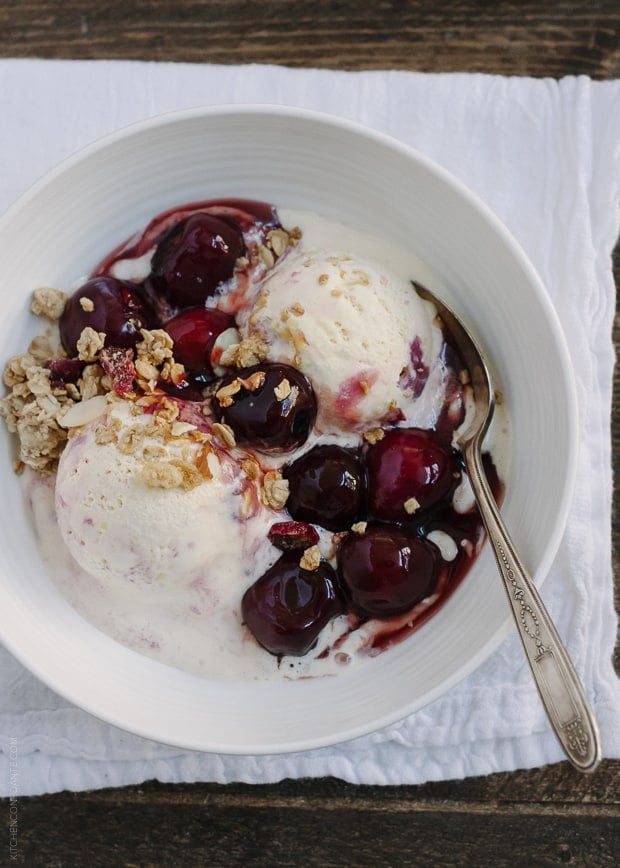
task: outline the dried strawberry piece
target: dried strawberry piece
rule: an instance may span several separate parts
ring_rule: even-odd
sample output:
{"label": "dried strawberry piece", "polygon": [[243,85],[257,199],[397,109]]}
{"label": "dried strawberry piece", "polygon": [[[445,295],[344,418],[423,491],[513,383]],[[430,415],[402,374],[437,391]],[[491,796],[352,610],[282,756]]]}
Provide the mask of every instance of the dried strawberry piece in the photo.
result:
{"label": "dried strawberry piece", "polygon": [[310,524],[304,522],[294,521],[277,522],[271,527],[268,533],[268,538],[272,544],[282,551],[301,549],[305,549],[318,543],[319,541],[319,535],[316,529]]}
{"label": "dried strawberry piece", "polygon": [[123,395],[133,391],[133,381],[136,376],[136,371],[133,360],[133,350],[116,347],[105,347],[99,351],[98,359],[101,365],[106,374],[110,377],[113,391],[120,395]]}
{"label": "dried strawberry piece", "polygon": [[45,366],[50,372],[50,385],[54,388],[58,388],[70,383],[76,383],[81,375],[85,363],[78,359],[59,358],[47,361]]}

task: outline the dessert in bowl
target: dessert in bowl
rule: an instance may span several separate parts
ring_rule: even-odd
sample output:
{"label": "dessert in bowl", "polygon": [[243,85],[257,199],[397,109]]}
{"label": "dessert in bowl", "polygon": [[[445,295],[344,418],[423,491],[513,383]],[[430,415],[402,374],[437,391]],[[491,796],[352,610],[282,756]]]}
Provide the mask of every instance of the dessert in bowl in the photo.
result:
{"label": "dessert in bowl", "polygon": [[[37,335],[27,351],[8,360],[4,378],[10,390],[0,409],[19,441],[18,468],[52,578],[67,600],[94,625],[132,649],[195,674],[214,679],[286,678],[337,673],[365,662],[420,627],[449,598],[476,559],[485,538],[457,442],[470,411],[469,376],[433,304],[421,298],[410,283],[420,266],[407,250],[309,212],[281,210],[261,201],[220,199],[191,203],[165,211],[104,259],[70,294],[48,287],[34,290],[32,308],[48,321],[48,340]],[[499,497],[509,444],[505,420],[486,460]]]}
{"label": "dessert in bowl", "polygon": [[[13,651],[53,687],[104,718],[162,741],[227,752],[281,751],[339,741],[398,718],[439,694],[480,661],[507,629],[501,590],[484,550],[451,595],[443,594],[440,576],[464,540],[446,532],[446,509],[451,509],[463,474],[451,444],[466,383],[455,364],[441,362],[441,329],[406,280],[416,279],[444,292],[477,328],[490,352],[513,424],[510,464],[501,458],[507,504],[532,538],[531,558],[541,579],[558,544],[574,458],[574,413],[566,355],[552,311],[526,259],[483,207],[438,168],[402,146],[345,122],[293,110],[254,107],[199,111],[163,118],[118,134],[69,161],[9,212],[0,231],[16,240],[26,223],[34,230],[47,201],[63,215],[34,254],[23,237],[20,257],[6,263],[7,280],[25,286],[14,316],[7,356],[23,352],[33,322],[25,323],[30,291],[43,285],[74,291],[59,320],[64,352],[46,366],[64,403],[62,426],[73,435],[58,446],[60,461],[55,488],[57,523],[66,549],[83,570],[78,581],[52,580],[63,544],[37,545],[32,520],[22,506],[23,536],[33,544],[9,547],[12,558],[37,575],[26,589],[13,584],[15,606],[27,613],[29,643],[16,643],[10,629],[2,634]],[[265,661],[276,678],[228,667],[213,646],[199,644],[206,612],[223,593],[201,575],[212,557],[211,574],[237,597],[227,604],[243,642],[240,656]],[[415,554],[424,578],[399,583],[396,597],[370,599],[358,565],[385,544]],[[323,590],[313,633],[287,624],[286,642],[274,641],[264,602],[277,586],[286,598],[303,580]],[[206,217],[226,223],[220,234],[236,266],[233,275],[210,262],[213,287],[197,297],[191,248]],[[540,337],[556,414],[566,423],[560,438],[520,422],[525,409],[540,421],[552,398],[534,376],[511,333]],[[361,499],[334,518],[323,481],[318,504],[308,506],[308,480],[344,463]],[[412,459],[389,471],[392,459],[416,453],[441,470],[439,484],[414,491],[402,482],[416,467]],[[180,548],[183,575],[195,591],[193,624],[173,628]],[[553,480],[553,510],[537,505],[535,524],[523,512],[540,475]],[[402,640],[383,652],[366,627],[402,616],[407,618],[390,632]],[[119,576],[130,590],[122,623],[106,595]],[[123,294],[131,316],[102,324],[96,317],[114,305],[101,299]],[[46,511],[41,485],[27,484],[40,536]],[[71,590],[104,586],[87,612]],[[208,330],[209,358],[197,358],[191,335]],[[162,651],[172,635],[184,637],[187,647],[180,658]],[[411,617],[415,608],[430,609],[434,593],[446,600],[430,619]],[[103,372],[92,396],[83,390],[94,365]],[[443,505],[442,528],[428,526],[436,506]],[[209,523],[209,545],[198,544],[200,524]],[[352,650],[340,640],[362,633],[365,639]],[[294,674],[337,673],[337,677],[290,678]],[[319,661],[295,670],[290,658]],[[479,526],[467,543],[477,554]],[[206,666],[186,663],[190,649]],[[331,358],[328,343],[348,350]],[[492,274],[506,273],[500,292]],[[12,480],[10,497],[25,499]],[[527,457],[535,434],[537,456]],[[92,195],[97,207],[81,210]],[[135,332],[125,344],[127,322]]]}

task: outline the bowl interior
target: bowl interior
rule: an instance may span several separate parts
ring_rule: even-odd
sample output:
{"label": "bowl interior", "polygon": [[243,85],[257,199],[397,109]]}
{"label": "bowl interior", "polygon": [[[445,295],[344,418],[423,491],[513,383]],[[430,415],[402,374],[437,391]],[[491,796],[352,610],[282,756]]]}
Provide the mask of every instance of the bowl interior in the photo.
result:
{"label": "bowl interior", "polygon": [[[531,266],[510,236],[483,206],[442,170],[408,148],[354,124],[300,110],[239,106],[191,111],[156,119],[110,136],[62,164],[21,199],[0,222],[1,362],[24,348],[37,325],[27,311],[31,290],[43,284],[66,288],[90,271],[101,257],[167,206],[221,195],[265,199],[283,207],[312,210],[410,246],[437,277],[447,298],[478,335],[498,375],[512,425],[511,470],[503,513],[524,561],[540,583],[554,558],[566,518],[575,465],[576,406],[568,356],[554,312]],[[0,639],[40,678],[64,696],[105,720],[162,742],[226,753],[284,752],[334,743],[395,721],[434,699],[484,660],[510,628],[508,611],[490,551],[485,550],[467,579],[438,614],[406,642],[361,668],[334,679],[272,684],[222,683],[199,680],[126,650],[87,624],[64,602],[48,578],[10,461],[10,441],[3,425],[0,440],[3,492],[0,527],[1,581]]]}

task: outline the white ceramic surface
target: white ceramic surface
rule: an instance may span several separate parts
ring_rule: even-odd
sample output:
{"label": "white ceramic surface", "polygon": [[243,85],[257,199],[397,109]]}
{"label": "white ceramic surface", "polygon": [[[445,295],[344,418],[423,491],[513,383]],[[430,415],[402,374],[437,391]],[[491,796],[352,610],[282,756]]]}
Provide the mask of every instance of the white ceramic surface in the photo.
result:
{"label": "white ceramic surface", "polygon": [[[503,513],[524,560],[540,583],[551,565],[566,521],[576,462],[576,402],[568,357],[559,325],[540,281],[519,247],[488,210],[446,172],[406,146],[350,122],[297,109],[235,106],[187,111],[154,119],[108,137],[63,163],[25,195],[0,221],[0,363],[24,348],[38,324],[28,312],[29,293],[40,284],[67,287],[90,270],[102,256],[165,207],[219,195],[265,199],[283,207],[314,210],[379,235],[388,227],[395,241],[409,245],[441,280],[447,298],[476,332],[489,355],[507,401],[513,429],[512,466]],[[166,743],[222,753],[275,753],[321,746],[355,737],[397,720],[433,700],[480,664],[512,628],[507,604],[490,552],[485,550],[467,579],[433,620],[397,648],[353,672],[334,678],[286,683],[225,683],[204,681],[163,666],[118,645],[82,620],[62,599],[47,576],[10,461],[11,443],[3,425],[0,437],[1,498],[0,503],[0,639],[34,673],[56,691],[97,716],[126,729]]]}

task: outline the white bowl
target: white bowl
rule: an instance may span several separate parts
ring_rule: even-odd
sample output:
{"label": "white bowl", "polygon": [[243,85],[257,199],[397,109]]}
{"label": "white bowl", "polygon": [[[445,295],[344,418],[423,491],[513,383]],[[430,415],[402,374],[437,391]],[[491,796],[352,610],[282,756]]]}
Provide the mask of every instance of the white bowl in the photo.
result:
{"label": "white bowl", "polygon": [[[503,513],[523,558],[540,584],[554,559],[566,519],[576,464],[577,407],[568,355],[556,316],[532,265],[499,221],[453,177],[411,148],[348,121],[301,110],[263,106],[231,106],[180,112],[138,124],[108,137],[67,160],[34,187],[0,221],[1,362],[24,348],[37,326],[28,311],[30,292],[39,285],[67,286],[86,273],[108,252],[160,211],[180,203],[218,196],[235,196],[268,200],[279,206],[316,211],[379,235],[388,229],[394,241],[410,246],[444,285],[447,298],[473,328],[488,352],[504,392],[513,431],[511,465]],[[208,751],[247,754],[286,752],[337,743],[394,722],[436,698],[486,659],[512,627],[507,602],[488,547],[461,586],[432,620],[399,646],[357,670],[335,678],[276,683],[224,683],[197,679],[126,649],[90,626],[62,599],[46,573],[11,462],[11,443],[2,425],[0,453],[3,492],[0,510],[0,638],[18,658],[47,685],[93,714],[120,727],[162,742]]]}

